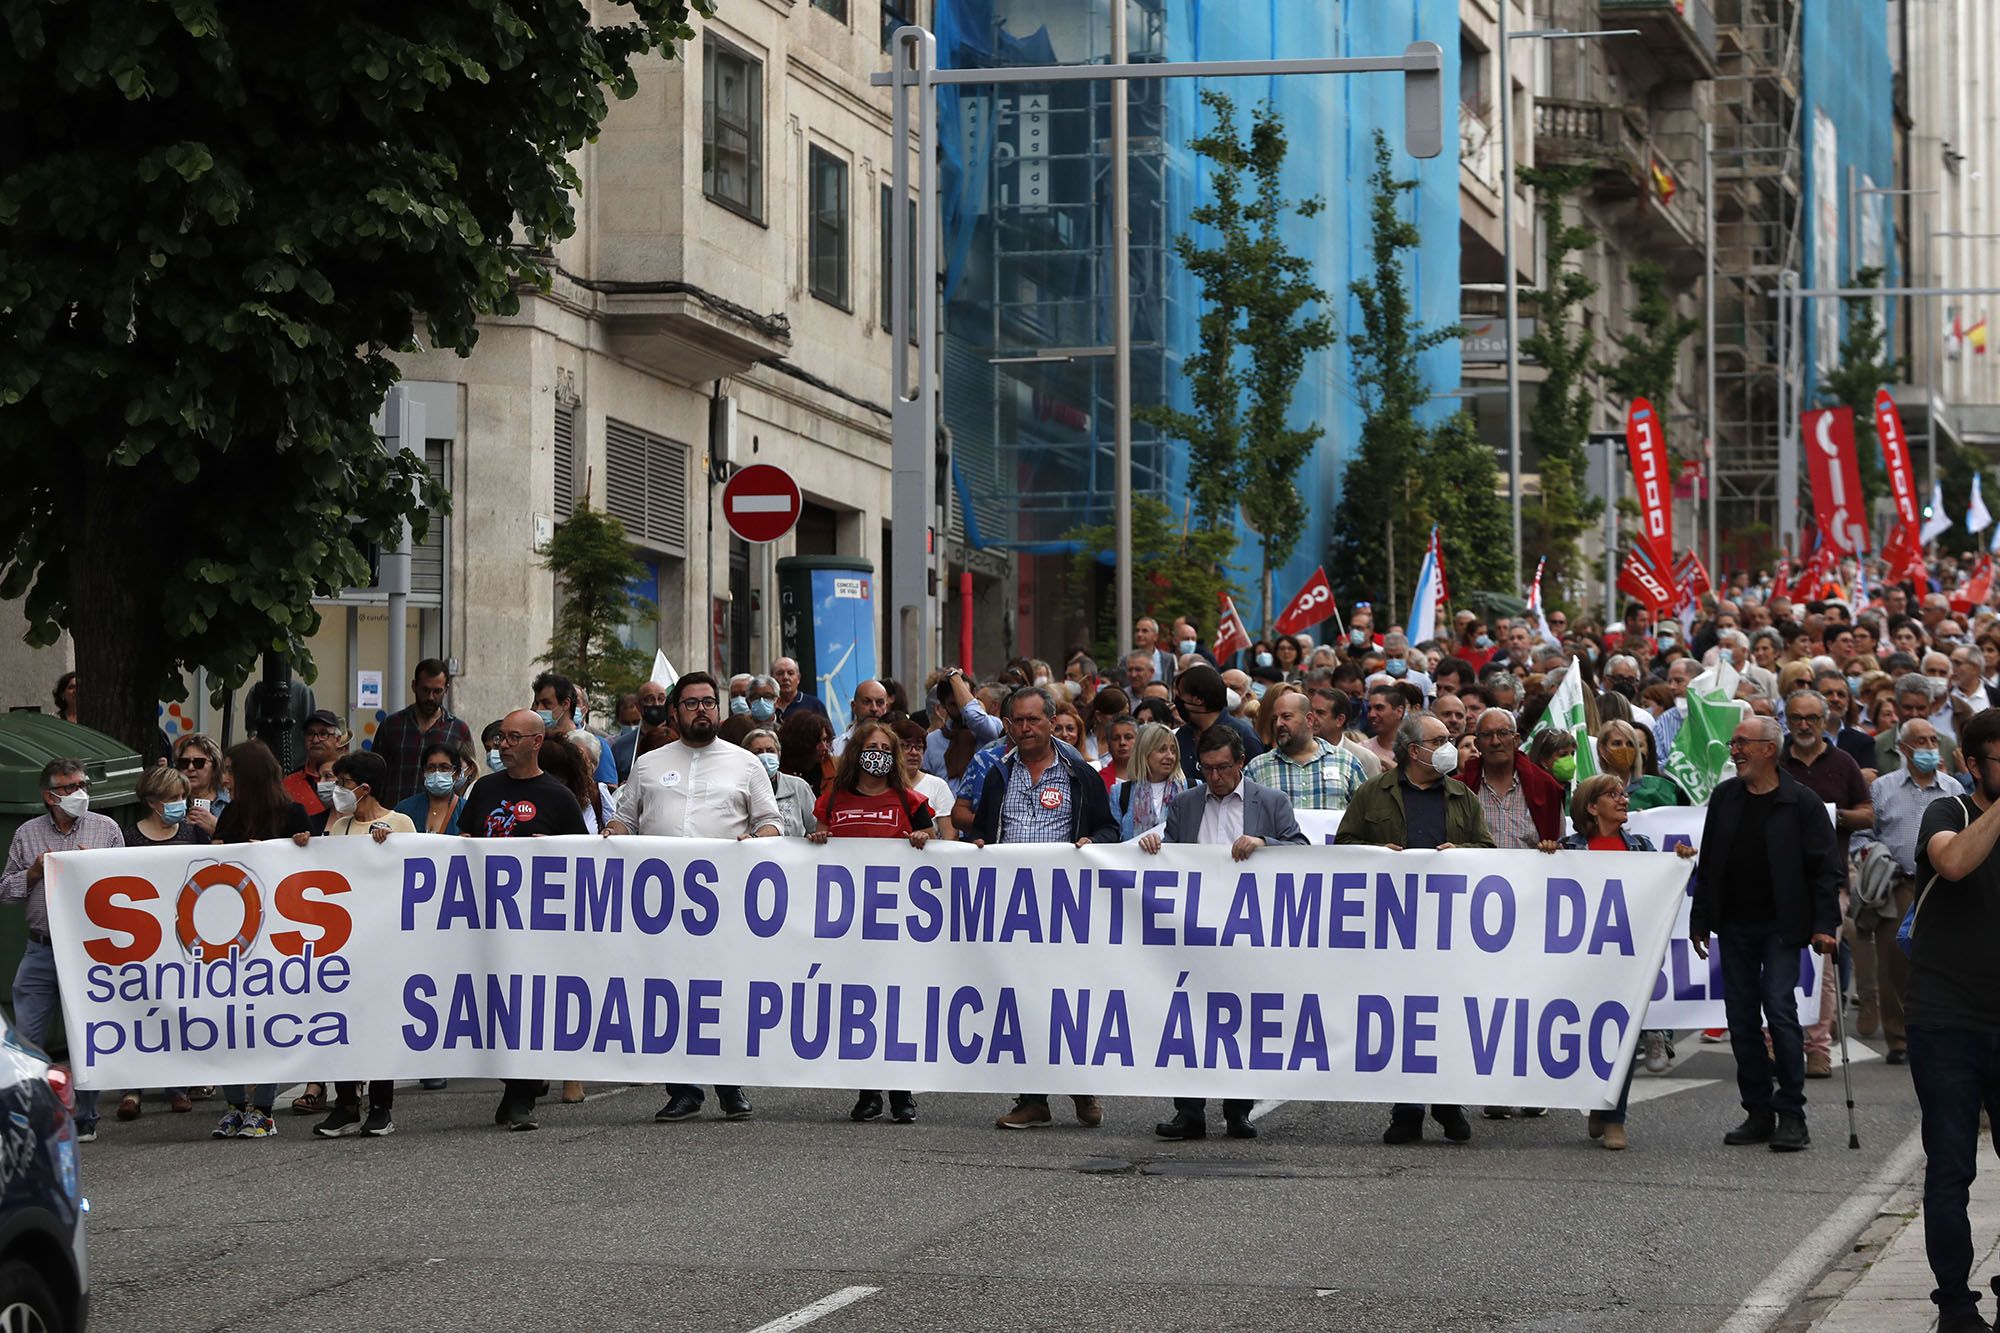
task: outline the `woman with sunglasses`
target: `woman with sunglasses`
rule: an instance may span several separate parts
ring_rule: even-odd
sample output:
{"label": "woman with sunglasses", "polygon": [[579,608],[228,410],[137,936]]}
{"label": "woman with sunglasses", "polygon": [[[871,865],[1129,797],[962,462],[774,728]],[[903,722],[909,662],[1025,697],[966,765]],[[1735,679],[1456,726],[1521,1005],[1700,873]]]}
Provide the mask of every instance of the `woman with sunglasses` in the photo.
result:
{"label": "woman with sunglasses", "polygon": [[206,838],[213,838],[218,820],[230,798],[221,786],[222,752],[215,741],[202,733],[187,733],[177,738],[172,745],[172,766],[188,780],[188,824]]}

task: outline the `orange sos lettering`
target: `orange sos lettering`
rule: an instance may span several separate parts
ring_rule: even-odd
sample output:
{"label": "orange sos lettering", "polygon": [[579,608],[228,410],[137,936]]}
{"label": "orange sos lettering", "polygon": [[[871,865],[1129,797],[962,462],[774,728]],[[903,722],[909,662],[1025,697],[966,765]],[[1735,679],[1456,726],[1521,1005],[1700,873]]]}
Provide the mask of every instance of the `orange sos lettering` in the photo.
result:
{"label": "orange sos lettering", "polygon": [[139,876],[111,876],[94,882],[85,893],[84,905],[87,918],[100,929],[129,936],[130,944],[119,944],[106,935],[84,941],[85,952],[94,960],[115,966],[150,958],[158,950],[163,938],[162,926],[152,912],[131,904],[158,900],[160,891],[150,882]]}
{"label": "orange sos lettering", "polygon": [[[299,956],[308,942],[313,944],[315,956],[323,958],[338,952],[350,939],[352,928],[350,913],[332,896],[350,893],[351,887],[343,876],[324,868],[295,872],[281,881],[275,891],[277,911],[289,922],[318,929],[318,937],[311,940],[300,930],[275,931],[270,937],[272,944],[281,954]],[[317,891],[320,897],[307,897],[308,890]]]}

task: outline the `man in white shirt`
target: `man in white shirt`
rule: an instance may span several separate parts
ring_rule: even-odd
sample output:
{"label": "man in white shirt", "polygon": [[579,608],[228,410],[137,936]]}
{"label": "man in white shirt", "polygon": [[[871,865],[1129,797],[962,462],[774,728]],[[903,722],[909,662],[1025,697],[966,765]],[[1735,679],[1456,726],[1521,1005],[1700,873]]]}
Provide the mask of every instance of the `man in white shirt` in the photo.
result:
{"label": "man in white shirt", "polygon": [[[606,828],[606,834],[723,838],[776,837],[782,832],[781,817],[769,777],[761,760],[750,751],[716,738],[723,702],[714,677],[698,671],[680,677],[669,696],[668,707],[680,739],[638,756],[620,793],[615,818]],[[705,1097],[699,1086],[668,1084],[669,1100],[654,1117],[659,1122],[681,1121],[699,1114]],[[748,1119],[753,1109],[739,1086],[717,1085],[718,1102],[726,1119]]]}
{"label": "man in white shirt", "polygon": [[1968,712],[1975,714],[1991,706],[1983,677],[1984,661],[1983,651],[1973,646],[1962,645],[1951,651],[1949,680],[1951,684],[1949,699],[1952,704],[1963,704]]}
{"label": "man in white shirt", "polygon": [[889,712],[890,698],[886,689],[878,679],[864,679],[857,685],[851,702],[852,716],[847,731],[835,737],[832,743],[832,753],[836,758],[843,753],[849,738],[862,723],[882,720]]}

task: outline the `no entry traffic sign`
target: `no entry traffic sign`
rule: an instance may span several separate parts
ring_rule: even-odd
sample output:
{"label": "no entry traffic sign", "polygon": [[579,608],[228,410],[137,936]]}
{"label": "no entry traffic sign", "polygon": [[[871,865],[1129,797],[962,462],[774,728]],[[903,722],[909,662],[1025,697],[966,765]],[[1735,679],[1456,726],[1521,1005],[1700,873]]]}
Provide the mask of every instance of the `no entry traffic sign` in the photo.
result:
{"label": "no entry traffic sign", "polygon": [[730,530],[742,540],[752,543],[766,543],[778,540],[793,528],[801,512],[802,502],[799,488],[789,473],[774,465],[755,464],[738,471],[726,484],[723,494],[724,515]]}

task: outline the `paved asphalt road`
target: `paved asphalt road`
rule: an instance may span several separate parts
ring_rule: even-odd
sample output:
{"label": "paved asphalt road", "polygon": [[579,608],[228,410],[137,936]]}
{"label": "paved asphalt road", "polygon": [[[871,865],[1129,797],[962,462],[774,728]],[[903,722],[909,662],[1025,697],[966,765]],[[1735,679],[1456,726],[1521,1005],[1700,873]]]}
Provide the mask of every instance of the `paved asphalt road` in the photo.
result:
{"label": "paved asphalt road", "polygon": [[1613,1154],[1586,1140],[1579,1113],[1494,1123],[1475,1117],[1472,1143],[1384,1147],[1385,1107],[1281,1103],[1262,1114],[1258,1140],[1168,1144],[1150,1134],[1160,1105],[1113,1099],[1100,1130],[1074,1127],[1060,1098],[1056,1128],[1015,1134],[990,1127],[1004,1098],[925,1095],[917,1125],[849,1124],[851,1093],[753,1088],[754,1120],[689,1122],[655,1125],[658,1089],[594,1085],[584,1106],[544,1105],[541,1132],[513,1135],[491,1126],[495,1083],[401,1090],[393,1138],[315,1141],[307,1118],[283,1115],[277,1140],[210,1142],[215,1102],[178,1117],[152,1101],[138,1123],[106,1125],[86,1154],[98,1329],[478,1329],[543,1322],[571,1328],[752,1330],[852,1287],[876,1289],[811,1323],[814,1333],[869,1329],[1363,1329],[1704,1330],[1717,1328],[1907,1141],[1916,1119],[1907,1073],[1876,1058],[1854,1065],[1862,1151],[1848,1151],[1839,1079],[1808,1084],[1814,1148],[1789,1157],[1719,1143],[1739,1114],[1727,1048],[1682,1043],[1677,1067],[1636,1083],[1629,1152]]}

